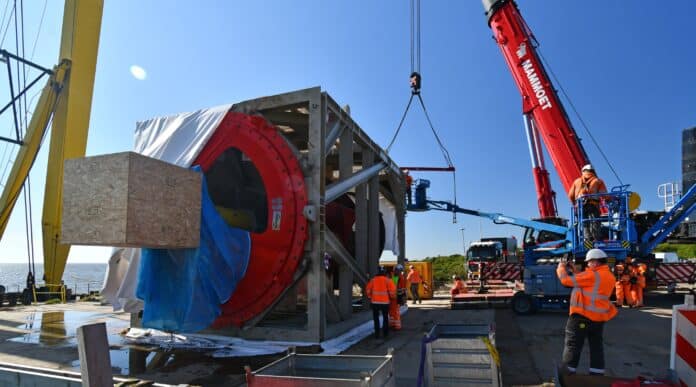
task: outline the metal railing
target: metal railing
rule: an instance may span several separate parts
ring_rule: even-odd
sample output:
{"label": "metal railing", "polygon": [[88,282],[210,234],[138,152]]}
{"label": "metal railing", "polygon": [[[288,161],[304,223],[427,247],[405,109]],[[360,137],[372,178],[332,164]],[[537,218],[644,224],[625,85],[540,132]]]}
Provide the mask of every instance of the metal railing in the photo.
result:
{"label": "metal railing", "polygon": [[[35,304],[38,303],[37,294],[58,294],[60,297],[61,303],[66,303],[67,299],[66,298],[66,286],[63,284],[44,284],[47,290],[45,291],[37,291],[36,285],[32,286],[33,301]],[[58,288],[58,291],[51,291],[52,288]]]}

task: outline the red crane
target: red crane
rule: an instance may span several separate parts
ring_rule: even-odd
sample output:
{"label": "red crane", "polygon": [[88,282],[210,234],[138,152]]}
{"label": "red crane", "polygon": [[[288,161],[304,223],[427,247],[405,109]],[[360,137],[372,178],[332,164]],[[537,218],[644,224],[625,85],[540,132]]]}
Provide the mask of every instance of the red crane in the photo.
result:
{"label": "red crane", "polygon": [[545,166],[539,135],[545,145],[566,192],[570,189],[575,179],[580,176],[582,167],[590,161],[559,99],[536,51],[537,43],[531,31],[522,17],[514,0],[482,0],[494,39],[500,48],[522,96],[523,113],[537,194],[538,205],[541,218],[558,218],[554,192],[551,187],[548,172]]}

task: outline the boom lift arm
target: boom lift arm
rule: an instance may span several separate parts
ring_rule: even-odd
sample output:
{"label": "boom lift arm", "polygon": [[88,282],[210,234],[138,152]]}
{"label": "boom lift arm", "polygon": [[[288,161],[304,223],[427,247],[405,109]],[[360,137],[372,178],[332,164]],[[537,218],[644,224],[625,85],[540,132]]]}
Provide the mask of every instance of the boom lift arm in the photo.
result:
{"label": "boom lift arm", "polygon": [[479,217],[488,218],[496,224],[507,224],[521,227],[525,229],[525,239],[534,234],[537,238],[533,241],[525,240],[525,250],[532,247],[528,245],[533,245],[533,249],[542,248],[546,250],[544,254],[555,255],[561,255],[571,252],[572,229],[564,226],[540,221],[509,216],[498,213],[490,213],[474,210],[462,208],[455,204],[445,201],[427,200],[427,190],[430,185],[430,181],[425,179],[420,179],[416,182],[415,195],[415,204],[408,207],[408,211],[423,211],[434,210],[465,214]]}

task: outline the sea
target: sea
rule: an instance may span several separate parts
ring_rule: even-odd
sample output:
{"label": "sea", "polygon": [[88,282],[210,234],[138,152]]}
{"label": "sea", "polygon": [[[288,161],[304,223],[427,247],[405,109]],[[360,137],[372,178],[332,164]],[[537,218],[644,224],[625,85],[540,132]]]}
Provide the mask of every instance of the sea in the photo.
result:
{"label": "sea", "polygon": [[[107,263],[68,263],[63,276],[63,280],[67,287],[73,290],[73,294],[82,294],[97,290],[101,290],[107,267]],[[7,292],[21,292],[26,286],[26,281],[28,270],[28,263],[0,263],[0,285],[5,286]],[[43,277],[44,269],[43,264],[37,263],[35,277],[38,284],[43,283]]]}

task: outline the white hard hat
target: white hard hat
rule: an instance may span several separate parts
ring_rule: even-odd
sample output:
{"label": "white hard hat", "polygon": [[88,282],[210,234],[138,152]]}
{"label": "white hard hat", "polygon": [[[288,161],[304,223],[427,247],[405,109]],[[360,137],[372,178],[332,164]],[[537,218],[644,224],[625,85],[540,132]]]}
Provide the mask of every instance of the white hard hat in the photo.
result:
{"label": "white hard hat", "polygon": [[594,171],[594,169],[591,164],[587,164],[583,166],[581,171]]}
{"label": "white hard hat", "polygon": [[587,262],[591,260],[602,259],[606,258],[608,257],[606,253],[603,250],[595,248],[588,251],[585,257],[585,262]]}
{"label": "white hard hat", "polygon": [[395,268],[396,270],[403,271],[404,268],[403,265],[399,264],[397,264]]}

